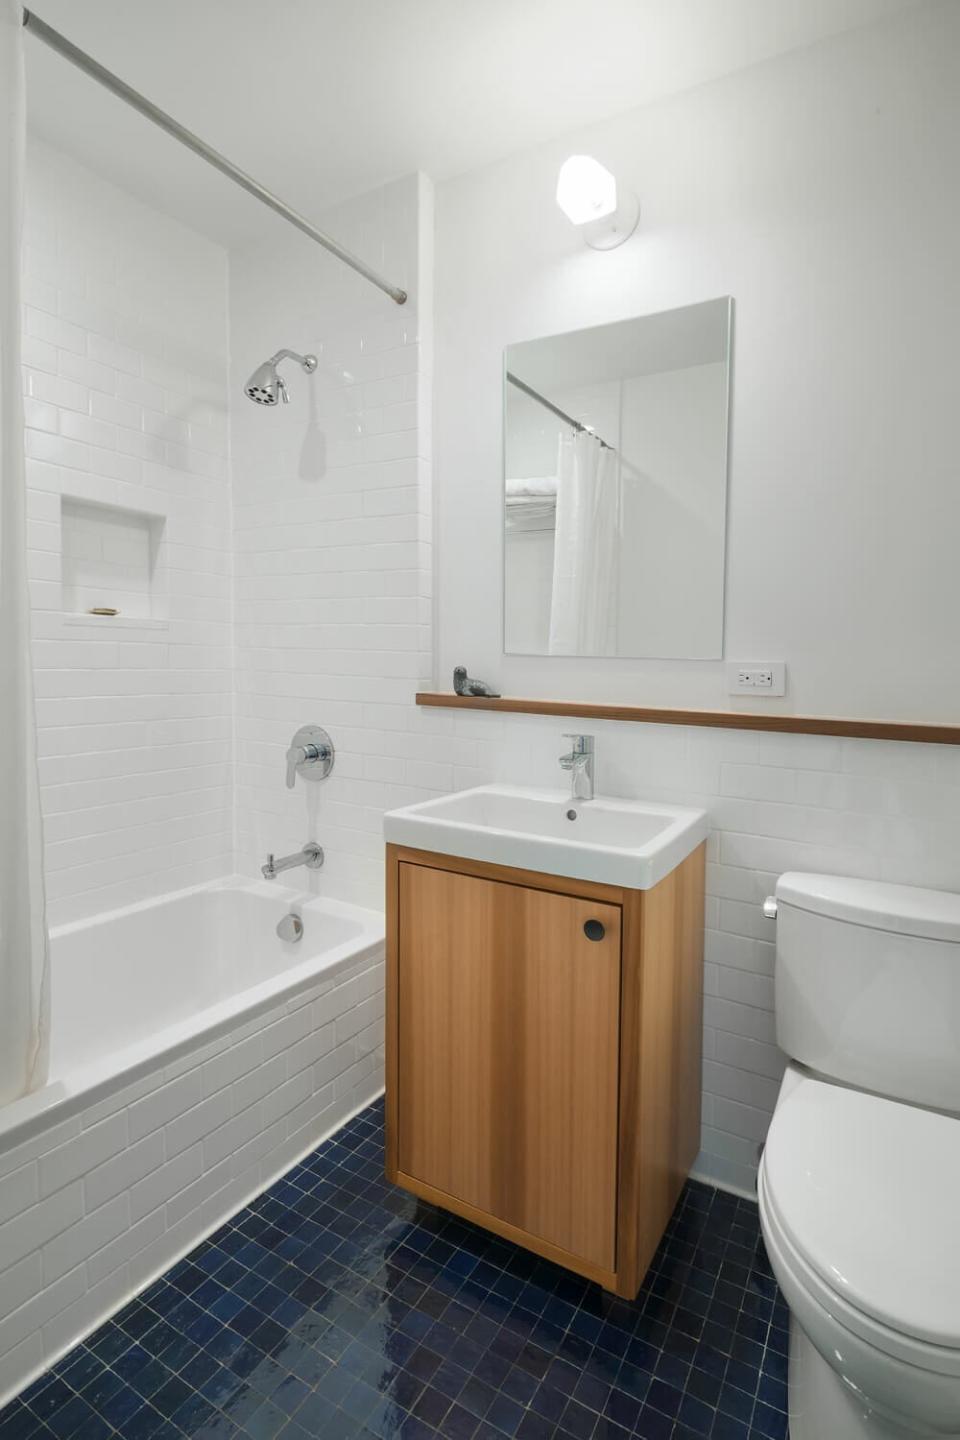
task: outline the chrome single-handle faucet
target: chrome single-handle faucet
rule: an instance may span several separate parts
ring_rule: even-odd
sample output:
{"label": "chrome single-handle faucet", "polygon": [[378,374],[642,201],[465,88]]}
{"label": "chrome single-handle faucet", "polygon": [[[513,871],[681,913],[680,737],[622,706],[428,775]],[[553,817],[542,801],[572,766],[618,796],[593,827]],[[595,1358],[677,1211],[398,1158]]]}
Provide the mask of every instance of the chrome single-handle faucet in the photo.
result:
{"label": "chrome single-handle faucet", "polygon": [[575,801],[588,801],[594,798],[594,739],[593,735],[567,734],[564,738],[570,739],[572,743],[570,752],[558,758],[562,769],[569,771],[571,776],[571,799]]}
{"label": "chrome single-handle faucet", "polygon": [[307,842],[300,851],[285,857],[276,858],[272,853],[268,854],[267,861],[261,868],[264,879],[274,879],[279,874],[287,870],[301,866],[312,869],[320,869],[324,862],[324,853],[322,847],[315,842]]}

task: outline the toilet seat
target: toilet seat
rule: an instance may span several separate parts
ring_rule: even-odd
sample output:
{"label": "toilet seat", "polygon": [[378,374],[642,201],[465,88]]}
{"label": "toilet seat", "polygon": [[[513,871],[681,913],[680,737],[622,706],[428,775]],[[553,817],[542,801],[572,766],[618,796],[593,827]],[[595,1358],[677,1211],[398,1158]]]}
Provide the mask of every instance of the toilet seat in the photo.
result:
{"label": "toilet seat", "polygon": [[791,1248],[778,1226],[766,1189],[761,1165],[760,1192],[761,1223],[770,1263],[790,1310],[790,1430],[797,1440],[864,1440],[868,1437],[960,1440],[960,1369],[957,1351],[931,1346],[890,1330],[847,1306]]}
{"label": "toilet seat", "polygon": [[[830,1335],[826,1349],[835,1349],[835,1336],[828,1321],[858,1342],[858,1351],[871,1350],[912,1371],[927,1372],[955,1388],[957,1409],[960,1416],[960,1349],[934,1346],[879,1323],[847,1303],[800,1254],[790,1240],[770,1196],[761,1167],[759,1194],[764,1236],[772,1266],[793,1312],[803,1312],[804,1323],[815,1340],[821,1339],[826,1326]],[[797,1302],[798,1293],[803,1296],[803,1305]]]}
{"label": "toilet seat", "polygon": [[817,1305],[867,1344],[906,1364],[960,1380],[960,1231],[956,1219],[960,1198],[960,1120],[808,1077],[793,1068],[789,1069],[763,1154],[760,1199],[766,1228],[797,1282]]}

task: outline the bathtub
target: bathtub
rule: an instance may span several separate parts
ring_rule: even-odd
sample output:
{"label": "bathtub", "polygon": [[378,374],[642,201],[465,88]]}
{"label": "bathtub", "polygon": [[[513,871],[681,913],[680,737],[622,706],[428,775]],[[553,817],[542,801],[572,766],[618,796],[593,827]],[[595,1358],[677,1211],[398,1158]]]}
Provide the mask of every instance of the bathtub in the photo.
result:
{"label": "bathtub", "polygon": [[[52,1003],[50,1080],[44,1088],[0,1110],[0,1404],[4,1402],[383,1090],[383,915],[277,885],[233,880],[206,885],[56,929],[51,936]],[[297,943],[278,939],[276,924],[290,910],[302,916],[303,936]]]}

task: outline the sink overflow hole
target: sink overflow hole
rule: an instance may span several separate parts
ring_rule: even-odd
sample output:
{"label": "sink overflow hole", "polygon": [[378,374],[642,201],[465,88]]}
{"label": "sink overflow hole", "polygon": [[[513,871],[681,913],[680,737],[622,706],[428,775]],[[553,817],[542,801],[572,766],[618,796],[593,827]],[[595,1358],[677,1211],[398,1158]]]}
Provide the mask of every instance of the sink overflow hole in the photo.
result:
{"label": "sink overflow hole", "polygon": [[566,818],[570,821],[575,821],[578,817],[578,812],[574,809],[570,809],[566,811]]}

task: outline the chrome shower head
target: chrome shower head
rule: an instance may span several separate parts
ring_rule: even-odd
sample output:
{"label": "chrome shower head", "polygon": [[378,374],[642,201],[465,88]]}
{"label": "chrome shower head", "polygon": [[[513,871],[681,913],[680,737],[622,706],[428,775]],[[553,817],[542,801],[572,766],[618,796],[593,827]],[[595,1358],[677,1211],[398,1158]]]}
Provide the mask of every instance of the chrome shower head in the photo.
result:
{"label": "chrome shower head", "polygon": [[268,361],[258,366],[245,385],[245,394],[256,403],[269,406],[276,405],[280,399],[287,400],[286,387],[273,362]]}
{"label": "chrome shower head", "polygon": [[310,354],[304,355],[282,348],[267,361],[258,366],[246,383],[244,389],[246,395],[257,404],[268,406],[275,406],[280,402],[289,403],[289,396],[284,382],[277,369],[278,363],[287,358],[297,361],[307,373],[312,373],[317,367],[317,356]]}

